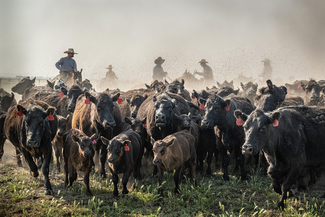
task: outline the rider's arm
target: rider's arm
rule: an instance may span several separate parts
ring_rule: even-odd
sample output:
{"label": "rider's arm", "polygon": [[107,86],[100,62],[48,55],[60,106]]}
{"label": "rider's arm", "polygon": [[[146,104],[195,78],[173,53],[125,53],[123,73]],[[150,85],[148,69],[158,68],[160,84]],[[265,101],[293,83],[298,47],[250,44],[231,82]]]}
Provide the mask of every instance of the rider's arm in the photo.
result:
{"label": "rider's arm", "polygon": [[74,59],[73,64],[74,71],[77,71],[77,65],[75,60]]}
{"label": "rider's arm", "polygon": [[61,65],[63,64],[63,58],[61,58],[55,65],[58,70],[62,71]]}

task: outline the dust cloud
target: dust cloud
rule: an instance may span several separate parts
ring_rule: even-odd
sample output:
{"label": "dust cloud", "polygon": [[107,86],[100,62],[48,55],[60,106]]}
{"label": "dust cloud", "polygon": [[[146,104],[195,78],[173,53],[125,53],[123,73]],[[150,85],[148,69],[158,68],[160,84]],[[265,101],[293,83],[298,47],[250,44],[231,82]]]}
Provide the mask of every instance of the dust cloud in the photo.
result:
{"label": "dust cloud", "polygon": [[121,84],[129,87],[142,83],[150,83],[155,59],[160,55],[167,61],[162,65],[172,79],[180,77],[185,70],[192,72],[202,70],[198,63],[204,57],[212,68],[216,80],[221,81],[235,79],[239,74],[258,79],[263,67],[261,60],[268,57],[272,62],[274,77],[286,81],[291,75],[296,79],[322,78],[325,70],[325,31],[324,20],[325,2],[320,0],[310,1],[305,0],[269,1],[248,0],[244,1],[236,0],[225,1],[221,0],[207,0],[197,1],[191,0],[169,1],[158,0],[154,1],[144,0],[138,1],[124,0],[66,1],[15,0],[0,2],[1,29],[0,40],[0,77],[12,77],[16,75],[54,77],[59,72],[53,64],[64,56],[63,52],[72,46],[78,54],[74,56],[79,70],[83,68],[84,78],[93,79],[102,79],[105,75],[107,66],[112,64]]}

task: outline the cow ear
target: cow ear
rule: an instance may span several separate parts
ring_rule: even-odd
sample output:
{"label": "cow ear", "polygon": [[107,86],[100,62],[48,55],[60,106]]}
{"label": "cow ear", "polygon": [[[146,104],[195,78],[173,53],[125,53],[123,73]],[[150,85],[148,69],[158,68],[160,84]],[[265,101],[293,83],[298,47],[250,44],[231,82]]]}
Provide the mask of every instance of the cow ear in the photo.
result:
{"label": "cow ear", "polygon": [[85,95],[87,99],[89,96],[89,100],[95,104],[97,104],[97,99],[93,96],[87,91],[84,91],[84,95]]}
{"label": "cow ear", "polygon": [[277,127],[279,124],[279,120],[281,116],[280,112],[276,111],[277,112],[272,113],[270,117],[269,115],[269,124],[270,124],[272,123],[274,127]]}
{"label": "cow ear", "polygon": [[145,88],[150,89],[150,86],[146,84],[144,85],[147,87]]}
{"label": "cow ear", "polygon": [[218,87],[222,86],[221,85],[218,81],[216,82]]}
{"label": "cow ear", "polygon": [[147,116],[146,118],[145,116],[142,120],[142,124],[145,125],[146,123]]}
{"label": "cow ear", "polygon": [[150,137],[150,141],[153,146],[156,141],[154,138]]}
{"label": "cow ear", "polygon": [[126,102],[130,104],[131,100],[130,102],[130,98],[125,98],[126,101],[128,101]]}
{"label": "cow ear", "polygon": [[172,104],[172,108],[175,108],[176,103],[177,105],[177,100],[175,99],[173,99],[171,100]]}
{"label": "cow ear", "polygon": [[146,94],[143,96],[144,98],[145,101],[148,97],[148,95]]}
{"label": "cow ear", "polygon": [[247,115],[243,113],[241,112],[243,111],[237,110],[234,111],[234,117],[235,115],[236,119],[239,119],[239,115],[241,119],[245,122],[247,119]]}
{"label": "cow ear", "polygon": [[27,110],[22,106],[21,105],[17,105],[17,109],[19,113],[21,111],[22,114],[26,115],[27,114]]}
{"label": "cow ear", "polygon": [[65,87],[61,87],[60,89],[63,94],[66,95],[67,95],[68,92],[66,88]]}
{"label": "cow ear", "polygon": [[119,99],[120,95],[120,93],[117,93],[116,95],[112,97],[112,101],[115,102]]}
{"label": "cow ear", "polygon": [[226,100],[225,100],[223,104],[227,111],[230,109],[230,105],[231,101],[228,99]]}
{"label": "cow ear", "polygon": [[48,117],[50,121],[51,120],[53,119],[54,121],[53,116],[56,110],[54,107],[50,107],[45,111],[44,115],[43,119],[44,118]]}
{"label": "cow ear", "polygon": [[177,139],[173,138],[167,142],[166,141],[166,145],[164,146],[168,147],[174,144],[174,141]]}
{"label": "cow ear", "polygon": [[33,77],[35,78],[30,81],[33,83],[35,83],[36,77]]}
{"label": "cow ear", "polygon": [[11,102],[14,98],[14,94],[15,93],[11,92]]}
{"label": "cow ear", "polygon": [[103,143],[104,144],[108,146],[110,142],[109,140],[102,136],[100,138]]}
{"label": "cow ear", "polygon": [[53,81],[53,83],[48,80],[47,79],[47,83],[50,88],[53,89],[55,81],[54,83]]}
{"label": "cow ear", "polygon": [[69,113],[66,117],[66,122],[69,123],[70,117],[71,117]]}
{"label": "cow ear", "polygon": [[287,88],[284,86],[279,87],[284,91],[285,95],[287,94]]}
{"label": "cow ear", "polygon": [[169,83],[165,78],[165,84],[167,84],[168,86]]}
{"label": "cow ear", "polygon": [[80,138],[76,135],[73,133],[71,138],[72,138],[73,141],[77,143],[80,143]]}
{"label": "cow ear", "polygon": [[90,138],[92,141],[95,140],[96,140],[97,136],[95,132]]}
{"label": "cow ear", "polygon": [[181,79],[181,84],[184,85],[185,83],[184,79]]}
{"label": "cow ear", "polygon": [[234,94],[237,95],[239,91],[239,89],[235,90],[234,89]]}
{"label": "cow ear", "polygon": [[267,85],[269,89],[273,89],[273,84],[271,80],[270,79],[266,81]]}
{"label": "cow ear", "polygon": [[300,86],[301,86],[304,91],[305,91],[306,87],[304,83],[301,82]]}
{"label": "cow ear", "polygon": [[123,142],[123,146],[127,145],[128,147],[131,143],[131,141],[130,140],[126,140]]}
{"label": "cow ear", "polygon": [[194,97],[198,99],[199,98],[199,94],[194,90],[193,89],[193,94],[192,94]]}
{"label": "cow ear", "polygon": [[157,100],[156,96],[153,96],[153,102],[156,102]]}
{"label": "cow ear", "polygon": [[209,90],[209,87],[206,87],[206,90]]}
{"label": "cow ear", "polygon": [[244,86],[242,82],[240,82],[240,84],[243,90],[244,90]]}
{"label": "cow ear", "polygon": [[233,85],[233,81],[232,81],[227,84],[229,84]]}
{"label": "cow ear", "polygon": [[125,117],[125,121],[124,119],[125,123],[126,123],[130,125],[132,125],[132,121],[130,117]]}

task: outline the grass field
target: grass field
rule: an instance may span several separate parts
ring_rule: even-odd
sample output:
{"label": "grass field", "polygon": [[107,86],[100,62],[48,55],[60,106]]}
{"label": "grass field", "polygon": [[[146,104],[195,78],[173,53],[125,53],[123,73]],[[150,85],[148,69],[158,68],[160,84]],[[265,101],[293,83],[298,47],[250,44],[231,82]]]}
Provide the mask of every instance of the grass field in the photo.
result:
{"label": "grass field", "polygon": [[70,188],[65,190],[63,172],[57,173],[56,169],[51,163],[50,179],[55,196],[45,196],[43,184],[44,177],[32,178],[27,167],[18,168],[15,161],[8,155],[10,146],[5,146],[6,157],[0,164],[0,216],[325,216],[325,200],[319,198],[324,192],[324,188],[321,184],[313,186],[307,191],[298,192],[295,196],[287,200],[285,211],[278,211],[275,206],[280,196],[272,190],[270,178],[259,176],[260,172],[250,168],[250,182],[241,182],[238,175],[232,176],[229,182],[223,182],[222,173],[215,169],[212,176],[208,178],[198,173],[198,187],[189,181],[180,185],[180,194],[176,195],[172,193],[174,188],[173,173],[165,173],[164,192],[162,196],[158,194],[158,188],[157,179],[150,176],[151,166],[143,166],[142,173],[145,177],[139,182],[130,179],[129,186],[130,193],[126,195],[121,194],[122,187],[120,185],[118,198],[113,197],[113,184],[110,178],[103,180],[96,173],[92,173],[90,179],[90,187],[94,196],[90,197],[85,195],[85,187],[80,173],[77,182]]}

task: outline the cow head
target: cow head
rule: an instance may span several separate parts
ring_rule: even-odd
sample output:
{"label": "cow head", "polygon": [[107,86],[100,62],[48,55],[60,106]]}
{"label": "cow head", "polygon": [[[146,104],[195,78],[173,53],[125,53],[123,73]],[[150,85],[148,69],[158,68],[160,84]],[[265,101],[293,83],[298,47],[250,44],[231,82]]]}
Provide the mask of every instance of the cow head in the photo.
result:
{"label": "cow head", "polygon": [[23,120],[23,135],[26,135],[26,140],[22,142],[25,143],[26,146],[31,147],[39,147],[41,144],[41,140],[45,131],[46,125],[48,125],[48,118],[52,116],[55,112],[55,108],[51,107],[50,107],[45,111],[40,107],[36,105],[33,105],[27,109],[20,105],[17,105],[17,113],[21,116],[26,116]]}
{"label": "cow head", "polygon": [[187,114],[183,114],[179,116],[175,114],[175,115],[178,120],[178,128],[179,132],[181,130],[185,130],[183,129],[189,130],[191,126],[191,121],[190,114],[186,115]]}
{"label": "cow head", "polygon": [[233,81],[229,82],[226,80],[221,84],[217,81],[216,83],[217,83],[218,88],[227,87],[232,87],[230,88],[234,89]]}
{"label": "cow head", "polygon": [[82,69],[79,71],[74,71],[73,74],[73,80],[78,83],[81,83],[82,81]]}
{"label": "cow head", "polygon": [[165,95],[162,95],[157,99],[155,95],[153,98],[155,113],[155,125],[158,127],[165,127],[170,121],[173,117],[174,112],[173,111],[175,107],[175,100],[173,99],[171,99]]}
{"label": "cow head", "polygon": [[108,154],[108,162],[113,164],[121,159],[126,148],[130,146],[131,142],[130,140],[124,139],[114,138],[111,140],[106,139],[105,137],[101,136],[101,139],[103,143],[107,146]]}
{"label": "cow head", "polygon": [[15,98],[14,100],[14,95],[15,94],[11,93],[11,96],[6,95],[1,98],[0,101],[0,111],[2,111],[7,112],[10,106],[16,103]]}
{"label": "cow head", "polygon": [[47,86],[52,89],[54,89],[55,81],[53,82],[49,82],[51,81],[47,80]]}
{"label": "cow head", "polygon": [[147,94],[144,96],[138,94],[134,94],[129,101],[130,105],[131,112],[131,116],[134,118],[136,118],[138,111],[141,105],[144,101],[148,97]]}
{"label": "cow head", "polygon": [[17,93],[19,94],[23,94],[25,90],[29,88],[34,86],[35,84],[36,76],[34,79],[30,79],[30,77],[25,77],[27,78],[24,78],[17,84],[11,88],[12,91]]}
{"label": "cow head", "polygon": [[302,82],[301,85],[302,89],[305,91],[306,95],[305,94],[306,100],[306,104],[310,106],[317,105],[319,104],[321,100],[320,95],[322,89],[321,87],[315,80],[311,79],[305,86]]}
{"label": "cow head", "polygon": [[96,134],[93,134],[90,138],[82,133],[78,130],[76,129],[72,129],[72,140],[79,145],[79,153],[84,156],[82,157],[88,158],[92,158],[94,155],[93,141],[95,140],[96,136]]}
{"label": "cow head", "polygon": [[136,118],[126,117],[125,118],[125,122],[131,126],[131,129],[137,133],[142,136],[142,134],[143,136],[146,130],[145,128],[146,122],[146,117],[141,120]]}
{"label": "cow head", "polygon": [[238,110],[235,111],[234,114],[237,119],[237,123],[240,119],[244,122],[243,126],[245,133],[245,142],[242,147],[242,153],[246,155],[254,155],[258,153],[262,150],[269,141],[269,139],[274,139],[274,136],[270,133],[272,133],[272,128],[278,127],[281,116],[280,112],[276,111],[271,113],[265,113],[261,110],[254,110],[247,118],[247,115]]}
{"label": "cow head", "polygon": [[[243,90],[243,96],[246,97],[251,100],[255,98],[256,97],[257,87],[258,89],[258,84],[255,84],[251,82],[246,83],[245,86],[241,81],[240,85],[241,83],[241,87]],[[252,102],[253,104],[253,101]]]}
{"label": "cow head", "polygon": [[153,163],[154,165],[158,165],[160,164],[166,159],[167,155],[167,148],[172,145],[173,145],[176,139],[174,138],[170,138],[166,141],[164,140],[160,140],[156,141],[152,138],[151,137],[151,142],[153,145],[153,150],[154,156]]}
{"label": "cow head", "polygon": [[57,114],[58,124],[57,136],[62,137],[67,130],[68,129],[67,125],[70,121],[70,116],[69,114],[66,118],[62,116],[58,115]]}
{"label": "cow head", "polygon": [[264,87],[260,89],[260,93],[255,99],[255,105],[257,108],[262,110],[266,112],[274,110],[279,104],[283,102],[286,96],[287,92],[287,88],[284,86],[277,87],[277,86],[273,84],[271,80],[267,80],[267,87]]}
{"label": "cow head", "polygon": [[220,96],[216,95],[208,98],[208,99],[205,106],[205,114],[201,123],[201,126],[211,128],[217,125],[218,126],[222,125],[222,124],[227,122],[226,119],[226,114],[230,109],[230,100],[223,100]]}
{"label": "cow head", "polygon": [[105,92],[99,93],[97,97],[92,96],[89,92],[85,92],[85,96],[87,99],[88,97],[91,102],[95,104],[97,113],[94,118],[97,123],[98,124],[105,129],[112,128],[116,126],[116,123],[114,119],[114,109],[115,105],[114,104],[118,99],[120,95],[120,93],[118,93],[114,96],[111,98],[107,92]]}
{"label": "cow head", "polygon": [[68,111],[70,112],[74,112],[74,111],[78,97],[83,94],[83,92],[81,88],[77,85],[73,85],[68,92],[68,100],[69,98],[68,105]]}

